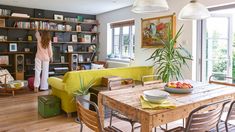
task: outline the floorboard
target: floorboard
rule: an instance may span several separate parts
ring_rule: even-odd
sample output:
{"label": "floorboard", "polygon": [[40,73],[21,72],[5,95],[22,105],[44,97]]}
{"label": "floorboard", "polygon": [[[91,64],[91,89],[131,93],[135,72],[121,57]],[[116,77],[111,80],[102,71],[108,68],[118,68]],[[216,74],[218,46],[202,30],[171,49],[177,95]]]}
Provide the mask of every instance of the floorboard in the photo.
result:
{"label": "floorboard", "polygon": [[[49,118],[44,119],[38,114],[37,107],[37,97],[40,95],[45,95],[49,94],[49,91],[46,91],[35,93],[33,91],[25,92],[17,91],[14,97],[10,95],[1,95],[0,93],[0,132],[79,132],[79,130],[80,124],[79,124],[74,121],[74,117],[67,118],[65,114],[61,114],[61,115]],[[125,132],[129,132],[131,129],[130,124],[119,120],[114,118],[113,125]],[[91,130],[85,126],[84,127],[84,132],[91,132]],[[108,125],[109,120],[107,119],[105,122],[106,125]],[[140,130],[140,129],[136,129],[135,132],[141,131]]]}

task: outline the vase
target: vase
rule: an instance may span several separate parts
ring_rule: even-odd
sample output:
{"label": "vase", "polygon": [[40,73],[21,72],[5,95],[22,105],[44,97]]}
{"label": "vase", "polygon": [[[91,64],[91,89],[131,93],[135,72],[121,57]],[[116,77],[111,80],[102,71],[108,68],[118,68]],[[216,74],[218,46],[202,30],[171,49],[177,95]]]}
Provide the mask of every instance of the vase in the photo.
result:
{"label": "vase", "polygon": [[[86,100],[90,101],[90,93],[86,94],[88,95],[77,95],[76,97],[76,101],[78,101],[78,97],[81,98],[82,98]],[[90,106],[87,102],[81,102],[82,105],[87,109],[89,109],[89,105]]]}

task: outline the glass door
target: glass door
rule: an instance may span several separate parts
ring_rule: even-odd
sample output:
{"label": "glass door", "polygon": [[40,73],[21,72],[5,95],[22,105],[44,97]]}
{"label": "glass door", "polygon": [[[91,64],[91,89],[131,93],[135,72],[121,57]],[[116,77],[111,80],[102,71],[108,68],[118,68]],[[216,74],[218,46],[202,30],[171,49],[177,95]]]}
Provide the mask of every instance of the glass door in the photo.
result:
{"label": "glass door", "polygon": [[213,16],[205,20],[203,20],[202,25],[202,39],[202,67],[201,78],[202,76],[202,81],[208,81],[211,75],[215,75],[214,80],[218,80],[222,81],[224,80],[224,76],[232,76],[232,57],[231,59],[232,53],[232,17],[227,15],[211,15]]}

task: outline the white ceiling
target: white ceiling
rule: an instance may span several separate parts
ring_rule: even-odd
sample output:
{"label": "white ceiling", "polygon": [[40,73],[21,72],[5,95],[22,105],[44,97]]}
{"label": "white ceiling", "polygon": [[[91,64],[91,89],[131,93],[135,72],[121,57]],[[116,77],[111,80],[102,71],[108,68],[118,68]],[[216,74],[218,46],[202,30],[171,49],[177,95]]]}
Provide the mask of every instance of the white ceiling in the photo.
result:
{"label": "white ceiling", "polygon": [[134,0],[0,0],[0,4],[5,5],[9,5],[23,7],[33,8],[42,9],[59,11],[70,12],[86,14],[93,14],[95,15],[110,11],[118,9],[132,5]]}

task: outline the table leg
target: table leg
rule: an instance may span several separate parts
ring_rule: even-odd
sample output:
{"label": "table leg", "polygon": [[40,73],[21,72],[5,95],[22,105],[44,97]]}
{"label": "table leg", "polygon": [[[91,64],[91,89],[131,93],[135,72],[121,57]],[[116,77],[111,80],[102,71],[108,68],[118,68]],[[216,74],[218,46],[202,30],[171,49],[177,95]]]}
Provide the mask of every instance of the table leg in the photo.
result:
{"label": "table leg", "polygon": [[152,132],[153,125],[152,124],[152,117],[146,114],[142,114],[141,119],[141,132]]}
{"label": "table leg", "polygon": [[12,96],[16,95],[15,94],[15,91],[13,89],[12,91]]}
{"label": "table leg", "polygon": [[104,112],[103,99],[101,94],[98,94],[98,105],[100,117],[101,123],[102,128],[104,128]]}

